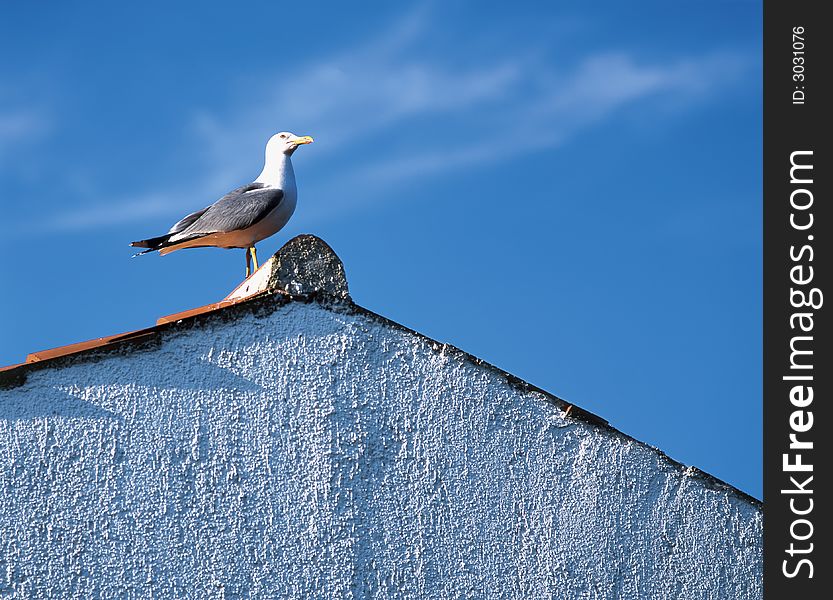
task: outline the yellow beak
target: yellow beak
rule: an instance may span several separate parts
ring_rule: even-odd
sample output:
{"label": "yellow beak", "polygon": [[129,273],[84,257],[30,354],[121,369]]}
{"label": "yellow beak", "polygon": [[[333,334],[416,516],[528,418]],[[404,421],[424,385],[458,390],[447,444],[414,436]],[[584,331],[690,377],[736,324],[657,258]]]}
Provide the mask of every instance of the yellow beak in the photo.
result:
{"label": "yellow beak", "polygon": [[293,140],[296,145],[301,145],[313,143],[314,139],[310,136],[303,136],[297,138]]}

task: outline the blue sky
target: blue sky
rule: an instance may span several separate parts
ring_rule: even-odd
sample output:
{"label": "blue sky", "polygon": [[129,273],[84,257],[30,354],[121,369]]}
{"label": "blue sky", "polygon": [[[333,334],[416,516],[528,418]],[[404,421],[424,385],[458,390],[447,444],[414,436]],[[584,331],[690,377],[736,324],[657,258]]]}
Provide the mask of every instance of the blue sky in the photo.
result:
{"label": "blue sky", "polygon": [[428,335],[461,348],[609,420],[615,427],[761,498],[761,6],[756,2],[505,3],[451,1],[414,3],[252,3],[241,5],[193,3],[18,5],[4,8],[1,32],[0,98],[0,365],[20,362],[28,352],[149,326],[157,317],[219,300],[243,278],[243,251],[204,249],[130,260],[129,241],[164,232],[181,215],[211,203],[225,192],[258,176],[266,139],[280,129],[313,135],[317,143],[301,148],[293,159],[299,184],[299,208],[287,228],[258,247],[262,260],[297,233],[314,233],[329,242],[344,261],[356,302]]}

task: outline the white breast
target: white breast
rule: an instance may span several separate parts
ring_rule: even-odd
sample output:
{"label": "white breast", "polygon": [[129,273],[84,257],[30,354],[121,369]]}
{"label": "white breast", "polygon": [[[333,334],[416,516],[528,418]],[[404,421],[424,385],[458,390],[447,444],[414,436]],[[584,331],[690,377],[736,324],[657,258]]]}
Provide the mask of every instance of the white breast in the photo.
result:
{"label": "white breast", "polygon": [[264,170],[256,181],[283,190],[284,196],[279,205],[264,219],[250,228],[241,232],[241,236],[247,240],[245,246],[251,245],[276,233],[285,226],[295,211],[297,200],[297,190],[294,172],[290,157],[281,153],[276,165],[267,160]]}
{"label": "white breast", "polygon": [[263,220],[246,230],[239,232],[252,240],[245,245],[251,245],[273,235],[282,229],[289,220],[295,211],[297,200],[297,191],[293,182],[289,188],[284,188],[284,196],[278,206],[266,216]]}

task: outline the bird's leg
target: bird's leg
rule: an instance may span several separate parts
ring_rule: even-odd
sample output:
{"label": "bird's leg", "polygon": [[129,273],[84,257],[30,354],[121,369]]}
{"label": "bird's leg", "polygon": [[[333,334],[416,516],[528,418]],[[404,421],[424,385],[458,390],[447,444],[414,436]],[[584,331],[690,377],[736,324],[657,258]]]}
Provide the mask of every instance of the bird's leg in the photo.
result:
{"label": "bird's leg", "polygon": [[246,251],[245,257],[246,261],[246,278],[250,277],[251,271],[250,261],[251,257],[251,248],[247,248]]}
{"label": "bird's leg", "polygon": [[252,245],[250,249],[253,262],[254,271],[257,271],[259,267],[256,254],[256,249],[254,245]]}

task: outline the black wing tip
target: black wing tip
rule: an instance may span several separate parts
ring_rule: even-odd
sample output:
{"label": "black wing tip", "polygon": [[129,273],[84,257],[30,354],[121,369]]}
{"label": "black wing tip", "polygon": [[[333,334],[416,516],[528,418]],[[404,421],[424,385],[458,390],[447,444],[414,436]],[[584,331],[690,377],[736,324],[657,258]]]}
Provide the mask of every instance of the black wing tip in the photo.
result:
{"label": "black wing tip", "polygon": [[168,239],[170,234],[144,240],[133,241],[128,245],[131,247],[146,248],[146,249],[131,256],[132,259],[138,256],[159,250],[167,246]]}
{"label": "black wing tip", "polygon": [[168,233],[164,235],[143,240],[134,241],[129,244],[132,247],[148,248],[152,250],[160,249],[161,248],[168,244],[170,238],[173,234]]}

